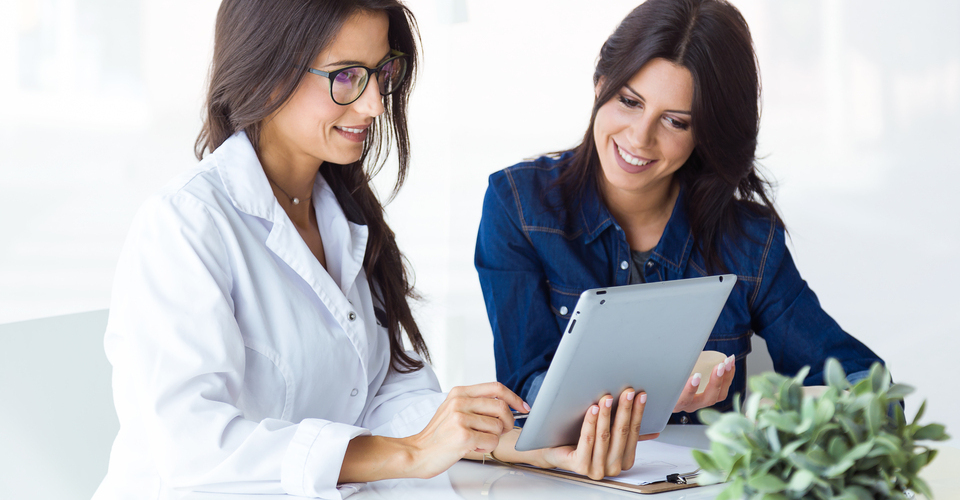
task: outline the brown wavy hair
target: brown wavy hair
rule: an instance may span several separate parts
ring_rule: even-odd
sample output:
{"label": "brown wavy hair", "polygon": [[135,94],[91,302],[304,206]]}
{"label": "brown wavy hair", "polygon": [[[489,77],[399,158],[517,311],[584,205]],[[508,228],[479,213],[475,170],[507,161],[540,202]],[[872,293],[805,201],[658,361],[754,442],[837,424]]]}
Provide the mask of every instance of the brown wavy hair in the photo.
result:
{"label": "brown wavy hair", "polygon": [[385,112],[371,125],[359,160],[348,165],[323,163],[319,170],[331,187],[349,219],[367,226],[369,235],[363,263],[375,298],[383,307],[377,318],[389,331],[392,368],[404,373],[419,370],[425,364],[404,352],[403,330],[415,351],[429,362],[428,350],[406,299],[417,297],[393,232],[385,221],[383,207],[370,185],[370,180],[382,168],[393,143],[397,145],[398,173],[392,194],[396,195],[404,181],[409,164],[410,148],[407,124],[407,107],[417,67],[419,34],[414,15],[397,0],[224,0],[218,11],[204,122],[195,144],[195,153],[198,159],[213,151],[237,131],[244,131],[258,154],[261,128],[264,120],[288,101],[304,77],[304,68],[335,39],[345,21],[358,12],[385,12],[389,20],[388,40],[391,48],[409,56],[408,77],[396,91],[384,99]]}
{"label": "brown wavy hair", "polygon": [[724,0],[648,0],[629,13],[602,46],[593,79],[595,85],[603,78],[604,83],[595,100],[588,129],[557,182],[564,207],[576,203],[584,189],[598,189],[597,176],[602,175],[593,130],[598,109],[613,98],[645,64],[654,59],[661,58],[688,69],[694,82],[691,124],[695,145],[690,157],[675,175],[685,190],[686,209],[695,241],[710,271],[725,270],[719,253],[725,236],[743,234],[738,211],[742,208],[760,216],[775,218],[779,224],[783,224],[773,204],[770,184],[758,173],[755,154],[760,121],[760,85],[759,70],[748,26],[739,11]]}

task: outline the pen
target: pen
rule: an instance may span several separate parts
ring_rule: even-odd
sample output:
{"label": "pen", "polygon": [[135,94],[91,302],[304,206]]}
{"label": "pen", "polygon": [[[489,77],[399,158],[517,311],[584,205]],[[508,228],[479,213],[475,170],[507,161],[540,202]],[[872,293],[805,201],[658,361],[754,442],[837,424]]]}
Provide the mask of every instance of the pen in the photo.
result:
{"label": "pen", "polygon": [[521,414],[519,413],[515,410],[511,410],[513,414],[514,419],[517,420],[522,420],[527,418],[529,414]]}

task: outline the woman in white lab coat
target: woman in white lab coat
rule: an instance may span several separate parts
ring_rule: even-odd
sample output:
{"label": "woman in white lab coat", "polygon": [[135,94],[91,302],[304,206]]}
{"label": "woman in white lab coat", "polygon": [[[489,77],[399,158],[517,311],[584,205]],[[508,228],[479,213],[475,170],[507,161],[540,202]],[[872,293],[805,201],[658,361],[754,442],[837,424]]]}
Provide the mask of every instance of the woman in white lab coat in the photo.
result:
{"label": "woman in white lab coat", "polygon": [[[137,214],[118,264],[105,347],[113,369],[114,398],[122,427],[113,447],[108,473],[94,498],[152,499],[173,497],[177,491],[281,493],[337,499],[355,490],[358,482],[397,477],[432,477],[462,458],[493,452],[498,458],[573,470],[599,478],[632,467],[645,395],[624,390],[614,415],[609,395],[586,411],[580,445],[518,454],[510,409],[530,410],[518,396],[497,383],[455,389],[444,395],[425,360],[428,351],[406,302],[412,293],[397,245],[369,181],[394,142],[397,146],[400,187],[409,161],[406,108],[417,59],[413,16],[395,0],[224,0],[218,14],[205,123],[196,145],[200,162],[147,201]],[[403,331],[416,352],[403,350]]]}

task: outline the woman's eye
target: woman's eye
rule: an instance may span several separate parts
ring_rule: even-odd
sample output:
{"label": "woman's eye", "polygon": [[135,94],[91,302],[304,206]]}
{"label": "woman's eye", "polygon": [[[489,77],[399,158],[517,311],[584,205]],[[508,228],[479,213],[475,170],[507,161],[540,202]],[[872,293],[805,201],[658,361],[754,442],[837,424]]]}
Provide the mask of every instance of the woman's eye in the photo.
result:
{"label": "woman's eye", "polygon": [[672,117],[667,116],[665,119],[669,125],[675,129],[680,130],[685,130],[689,129],[689,124],[685,122],[679,120]]}
{"label": "woman's eye", "polygon": [[620,95],[619,98],[620,103],[629,108],[637,108],[642,106],[642,103],[636,100],[631,99],[628,97]]}

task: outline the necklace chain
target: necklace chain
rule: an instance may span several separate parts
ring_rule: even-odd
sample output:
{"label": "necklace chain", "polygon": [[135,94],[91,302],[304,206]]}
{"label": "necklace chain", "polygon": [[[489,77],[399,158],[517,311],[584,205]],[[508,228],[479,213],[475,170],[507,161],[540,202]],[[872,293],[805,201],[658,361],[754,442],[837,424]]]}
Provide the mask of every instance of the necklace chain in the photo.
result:
{"label": "necklace chain", "polygon": [[[284,195],[288,197],[293,205],[299,205],[301,200],[298,197],[292,196],[288,193],[278,184],[274,181],[268,176],[266,176],[269,182],[279,189]],[[312,192],[311,195],[306,198],[309,201],[312,196]]]}

